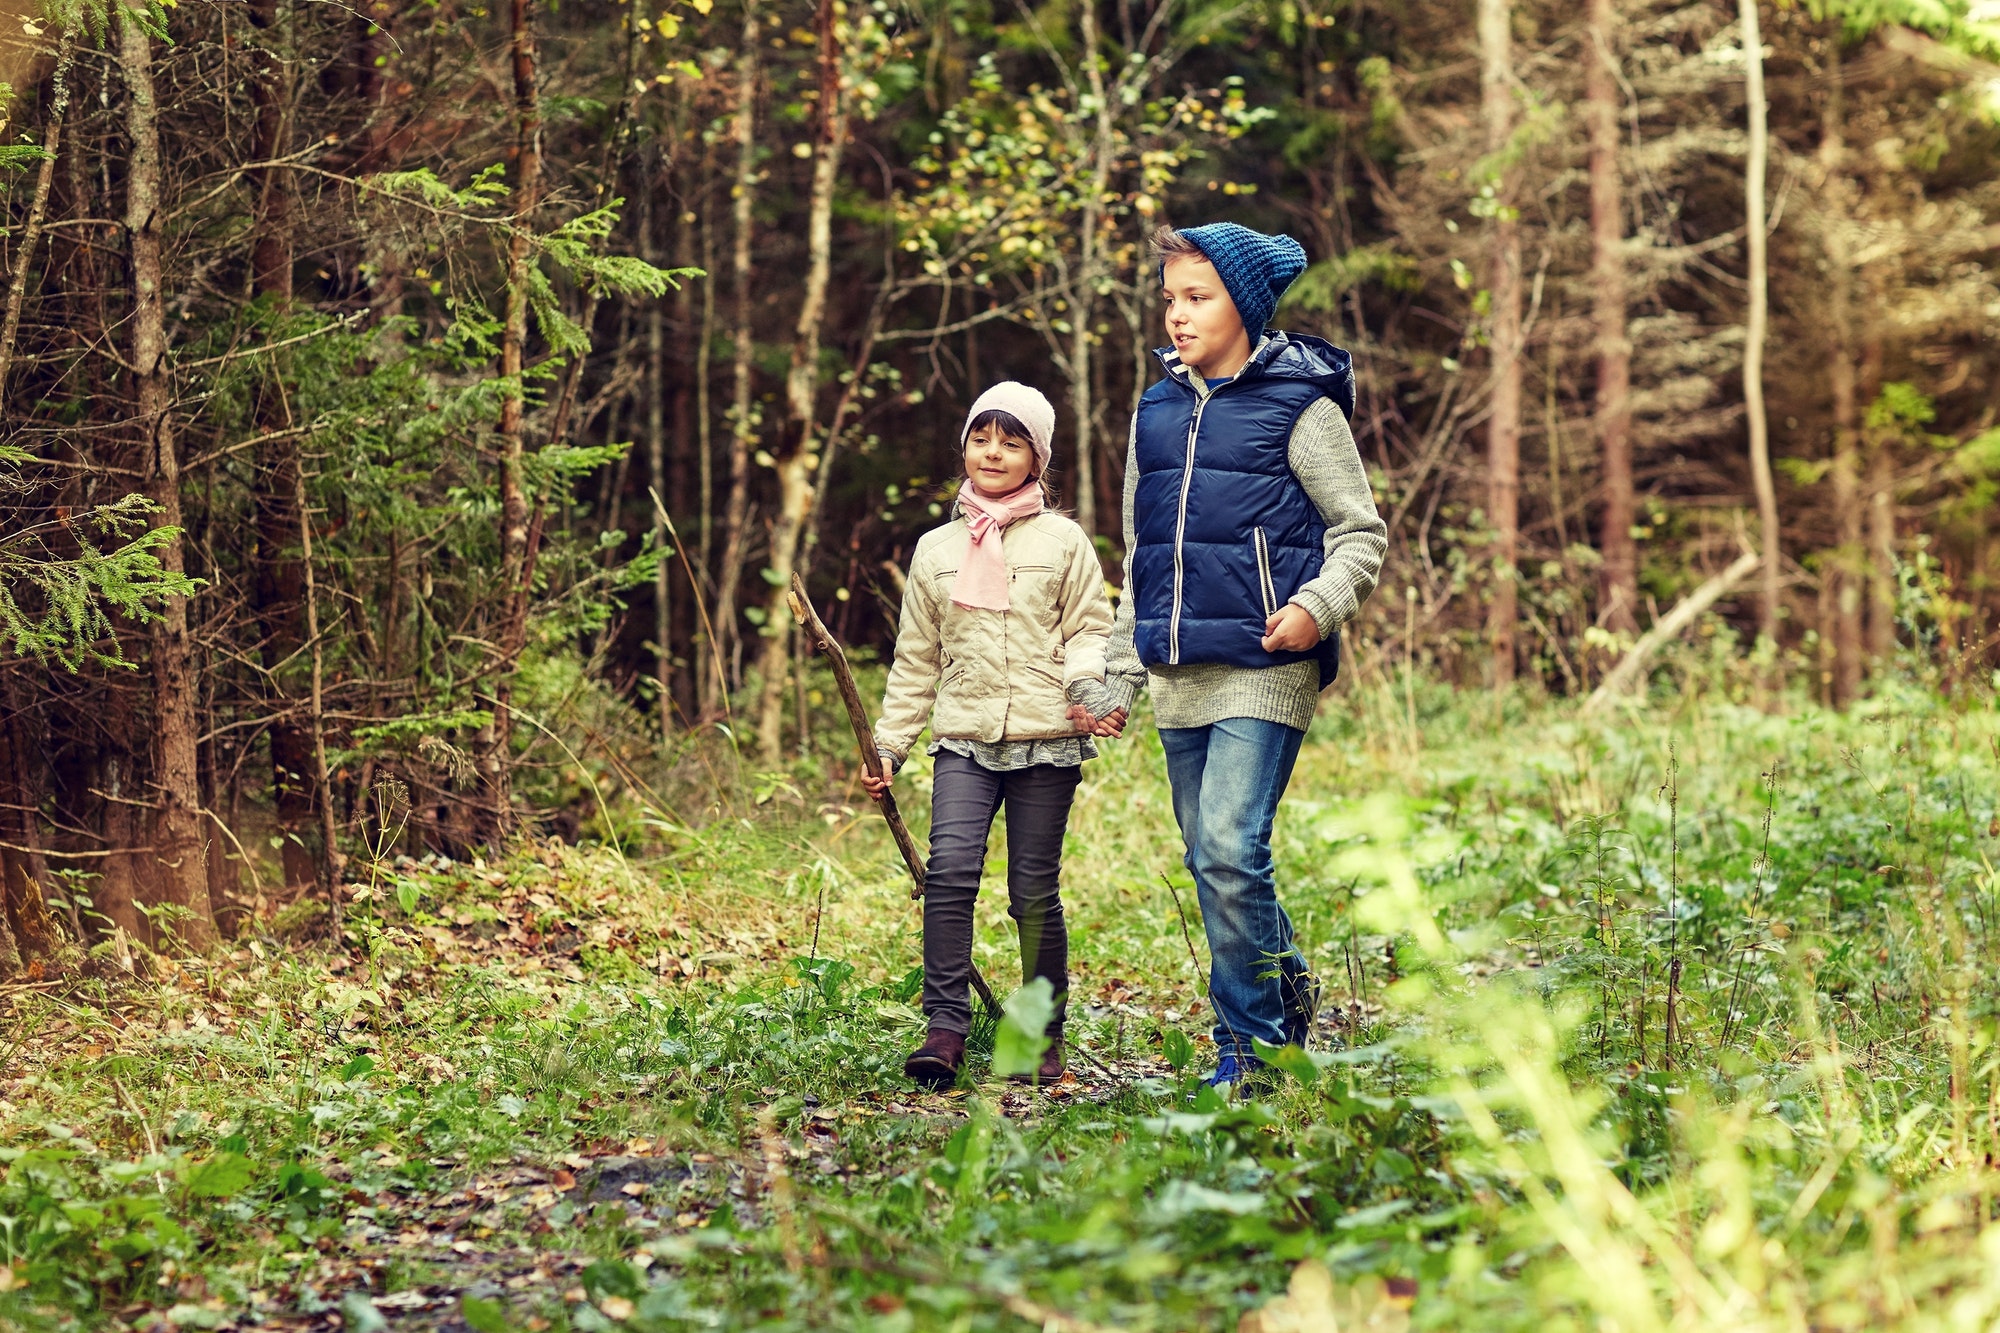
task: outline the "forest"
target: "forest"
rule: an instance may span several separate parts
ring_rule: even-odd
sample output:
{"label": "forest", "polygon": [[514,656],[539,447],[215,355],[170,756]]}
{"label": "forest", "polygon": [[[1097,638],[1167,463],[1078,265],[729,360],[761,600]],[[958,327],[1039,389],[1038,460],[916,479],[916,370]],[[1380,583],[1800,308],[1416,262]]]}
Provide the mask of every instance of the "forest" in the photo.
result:
{"label": "forest", "polygon": [[1011,375],[1060,401],[1056,484],[1117,578],[1124,428],[1161,336],[1143,240],[1160,222],[1229,218],[1299,236],[1313,261],[1278,317],[1353,351],[1361,390],[1354,425],[1392,533],[1391,565],[1351,644],[1461,684],[1587,695],[1659,615],[1750,550],[1762,564],[1722,605],[1746,677],[1846,707],[1899,645],[1920,646],[1955,688],[1984,683],[1993,626],[1995,425],[1997,30],[1973,13],[1674,5],[1456,10],[1163,5],[990,12],[982,8],[479,8],[190,5],[23,13],[9,54],[7,300],[0,340],[9,454],[5,783],[10,882],[89,874],[94,912],[143,939],[162,908],[189,940],[213,939],[259,888],[332,883],[351,829],[387,817],[416,849],[462,853],[522,827],[570,827],[586,796],[543,729],[680,753],[720,722],[764,771],[799,753],[813,708],[784,591],[803,572],[844,642],[887,648],[900,569],[954,479],[952,431],[980,387]]}
{"label": "forest", "polygon": [[[1991,949],[2000,650],[2000,10],[1987,0],[1088,0],[240,0],[0,0],[0,1315],[16,1327],[817,1327],[1990,1327],[1995,1003],[1973,983]],[[862,797],[840,697],[787,602],[796,575],[872,690],[889,654],[913,546],[952,505],[965,409],[987,384],[1022,379],[1057,404],[1053,488],[1120,585],[1126,435],[1163,340],[1151,232],[1225,219],[1298,238],[1311,260],[1273,321],[1353,353],[1356,437],[1390,541],[1379,589],[1348,627],[1279,846],[1341,995],[1336,1026],[1269,1109],[1180,1104],[1202,996],[1147,719],[1088,783],[1070,844],[1103,934],[1078,956],[1093,999],[1088,1091],[1058,1105],[901,1092],[882,1041],[914,1012],[896,853]]]}

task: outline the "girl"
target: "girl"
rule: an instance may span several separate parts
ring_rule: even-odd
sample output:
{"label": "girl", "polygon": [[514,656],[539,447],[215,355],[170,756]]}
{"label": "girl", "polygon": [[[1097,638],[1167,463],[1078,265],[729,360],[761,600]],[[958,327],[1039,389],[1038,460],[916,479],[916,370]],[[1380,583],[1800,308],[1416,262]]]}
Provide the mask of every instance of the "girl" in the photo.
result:
{"label": "girl", "polygon": [[936,1088],[955,1083],[964,1058],[974,910],[992,818],[1003,803],[1007,811],[1009,911],[1019,929],[1024,980],[1047,977],[1057,1000],[1048,1049],[1033,1079],[1045,1085],[1062,1077],[1068,939],[1059,893],[1060,853],[1082,762],[1097,754],[1089,735],[1104,707],[1105,648],[1113,622],[1100,565],[1088,537],[1075,522],[1049,509],[1045,483],[1056,414],[1041,392],[1005,381],[978,397],[961,435],[964,474],[951,520],[919,540],[907,581],[894,660],[875,737],[889,777],[865,780],[872,796],[884,791],[929,719],[935,759],[930,854],[924,905],[924,1008],[929,1034],[904,1067],[911,1079]]}

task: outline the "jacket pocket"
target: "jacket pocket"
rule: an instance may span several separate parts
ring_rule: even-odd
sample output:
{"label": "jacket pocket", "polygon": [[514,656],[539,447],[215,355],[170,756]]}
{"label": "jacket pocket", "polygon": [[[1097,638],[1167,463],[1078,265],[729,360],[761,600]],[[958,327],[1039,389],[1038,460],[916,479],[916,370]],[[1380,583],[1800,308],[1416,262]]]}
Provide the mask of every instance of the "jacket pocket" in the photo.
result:
{"label": "jacket pocket", "polygon": [[1253,542],[1257,571],[1259,590],[1264,615],[1267,619],[1277,611],[1278,605],[1272,575],[1268,541],[1264,528],[1258,527],[1253,530]]}

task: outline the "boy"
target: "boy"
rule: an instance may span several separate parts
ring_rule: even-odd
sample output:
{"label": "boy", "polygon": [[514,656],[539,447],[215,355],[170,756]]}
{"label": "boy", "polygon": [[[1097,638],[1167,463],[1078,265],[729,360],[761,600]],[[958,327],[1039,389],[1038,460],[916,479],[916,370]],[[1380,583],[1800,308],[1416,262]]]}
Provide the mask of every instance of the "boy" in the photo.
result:
{"label": "boy", "polygon": [[1171,348],[1157,352],[1167,376],[1144,394],[1132,426],[1124,490],[1125,592],[1118,606],[1104,686],[1082,681],[1072,692],[1079,724],[1104,720],[1115,735],[1139,686],[1150,684],[1188,867],[1194,876],[1212,959],[1210,985],[1219,1060],[1210,1085],[1236,1085],[1260,1067],[1252,1042],[1305,1044],[1318,1006],[1320,985],[1293,944],[1291,922],[1276,898],[1271,849],[1272,824],[1320,693],[1337,669],[1337,633],[1374,589],[1386,550],[1386,533],[1346,418],[1354,405],[1349,354],[1320,339],[1265,328],[1280,298],[1307,263],[1298,241],[1223,223],[1154,234]]}

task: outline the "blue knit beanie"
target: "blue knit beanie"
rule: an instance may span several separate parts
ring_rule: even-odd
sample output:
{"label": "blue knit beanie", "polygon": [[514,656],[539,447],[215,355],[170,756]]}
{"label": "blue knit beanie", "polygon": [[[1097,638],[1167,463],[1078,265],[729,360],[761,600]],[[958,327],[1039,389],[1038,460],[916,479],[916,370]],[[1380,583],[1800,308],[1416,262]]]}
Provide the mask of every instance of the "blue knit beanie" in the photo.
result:
{"label": "blue knit beanie", "polygon": [[1267,235],[1235,223],[1222,222],[1178,230],[1180,235],[1196,246],[1217,270],[1254,344],[1270,321],[1283,294],[1307,266],[1307,255],[1299,242],[1288,235]]}

